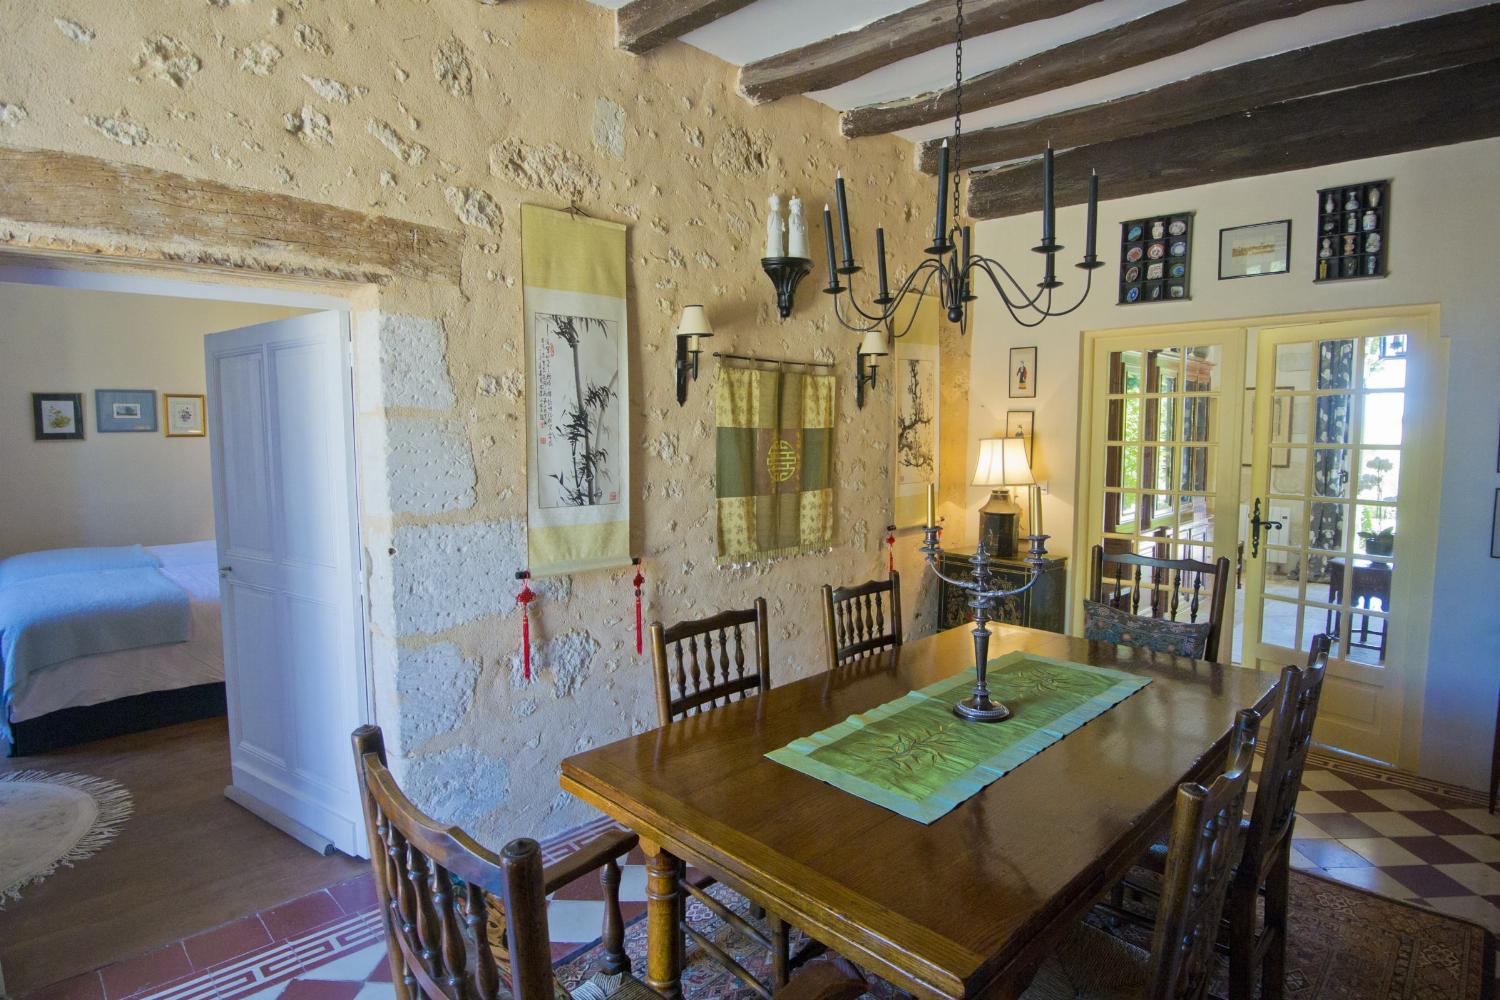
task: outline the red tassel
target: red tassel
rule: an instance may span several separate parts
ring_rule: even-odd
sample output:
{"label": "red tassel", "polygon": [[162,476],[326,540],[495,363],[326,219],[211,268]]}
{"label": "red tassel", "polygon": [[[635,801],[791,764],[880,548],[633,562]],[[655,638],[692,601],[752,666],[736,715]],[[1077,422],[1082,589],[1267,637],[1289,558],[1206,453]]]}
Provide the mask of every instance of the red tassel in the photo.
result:
{"label": "red tassel", "polygon": [[516,597],[516,603],[521,606],[522,614],[523,666],[523,677],[528,682],[532,680],[531,663],[531,655],[529,631],[529,605],[537,596],[529,586],[529,571],[518,572],[516,577],[523,581],[523,587]]}
{"label": "red tassel", "polygon": [[888,547],[888,572],[894,574],[894,545],[896,538],[894,534],[894,525],[888,525],[888,534],[886,540]]}
{"label": "red tassel", "polygon": [[633,579],[635,602],[636,650],[638,656],[642,654],[643,650],[642,617],[642,587],[645,581],[640,558],[636,557],[632,561],[636,568],[636,573]]}

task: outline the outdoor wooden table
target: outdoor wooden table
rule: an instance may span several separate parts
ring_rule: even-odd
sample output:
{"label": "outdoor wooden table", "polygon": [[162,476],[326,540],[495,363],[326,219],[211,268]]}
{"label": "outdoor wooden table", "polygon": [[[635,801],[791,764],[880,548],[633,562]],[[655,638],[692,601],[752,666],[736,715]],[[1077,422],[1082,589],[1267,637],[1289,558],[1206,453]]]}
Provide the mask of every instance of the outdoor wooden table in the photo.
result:
{"label": "outdoor wooden table", "polygon": [[1222,766],[1237,710],[1269,707],[1275,675],[1096,643],[1016,626],[992,625],[991,657],[1016,649],[1149,675],[1154,682],[1029,760],[928,826],[765,758],[764,753],[972,666],[969,627],[955,628],[864,661],[772,688],[760,695],[571,757],[563,762],[562,786],[639,834],[648,856],[648,983],[669,998],[680,997],[682,935],[676,929],[683,903],[674,880],[684,862],[710,873],[854,962],[922,998],[1017,997],[1049,949],[1130,868],[1171,812],[1177,784],[1206,777]]}

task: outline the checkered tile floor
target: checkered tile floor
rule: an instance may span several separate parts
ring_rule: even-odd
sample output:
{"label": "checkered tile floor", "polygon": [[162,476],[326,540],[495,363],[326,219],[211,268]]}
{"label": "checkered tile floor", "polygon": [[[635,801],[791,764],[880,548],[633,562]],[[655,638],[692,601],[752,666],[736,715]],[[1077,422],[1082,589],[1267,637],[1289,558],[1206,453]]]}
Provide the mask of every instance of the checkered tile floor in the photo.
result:
{"label": "checkered tile floor", "polygon": [[[1416,903],[1482,924],[1500,936],[1500,817],[1489,815],[1479,793],[1314,753],[1299,797],[1293,865],[1380,894]],[[206,932],[141,957],[59,983],[25,999],[36,1000],[394,1000],[370,876],[365,876]],[[587,877],[559,892],[548,905],[554,960],[561,960],[597,939],[604,912],[597,880]],[[638,852],[623,867],[621,894],[627,922],[645,912],[645,872]],[[604,818],[544,843],[544,860],[555,861],[611,824]]]}

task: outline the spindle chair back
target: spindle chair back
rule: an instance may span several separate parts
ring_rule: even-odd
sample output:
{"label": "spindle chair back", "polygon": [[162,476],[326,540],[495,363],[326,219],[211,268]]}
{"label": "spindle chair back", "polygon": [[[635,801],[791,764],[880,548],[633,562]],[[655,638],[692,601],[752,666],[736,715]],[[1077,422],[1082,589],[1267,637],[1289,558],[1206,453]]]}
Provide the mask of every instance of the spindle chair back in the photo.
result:
{"label": "spindle chair back", "polygon": [[859,585],[835,588],[829,585],[822,586],[826,660],[829,670],[849,661],[889,647],[901,645],[903,640],[899,572],[893,570],[888,580],[871,580]]}
{"label": "spindle chair back", "polygon": [[650,627],[656,698],[660,725],[665,725],[677,719],[754,695],[770,686],[767,606],[764,598],[757,598],[752,609],[725,611],[706,618],[679,622],[668,627],[654,621]]}
{"label": "spindle chair back", "polygon": [[1140,555],[1130,552],[1106,552],[1103,546],[1095,545],[1092,552],[1091,600],[1137,616],[1195,623],[1205,619],[1209,625],[1205,658],[1213,661],[1219,657],[1229,574],[1229,559],[1220,556],[1213,564],[1191,559],[1174,559]]}

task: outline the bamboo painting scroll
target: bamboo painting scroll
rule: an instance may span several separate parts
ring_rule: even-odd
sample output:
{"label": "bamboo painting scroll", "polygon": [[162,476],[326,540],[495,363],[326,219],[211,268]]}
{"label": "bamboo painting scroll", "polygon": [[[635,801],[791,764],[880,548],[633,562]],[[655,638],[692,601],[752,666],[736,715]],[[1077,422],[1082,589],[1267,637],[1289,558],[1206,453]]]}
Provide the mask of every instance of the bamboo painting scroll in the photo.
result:
{"label": "bamboo painting scroll", "polygon": [[628,332],[626,306],[626,231],[622,225],[529,205],[522,208],[523,304],[528,385],[528,541],[530,568],[534,575],[563,574],[630,564],[629,523]]}
{"label": "bamboo painting scroll", "polygon": [[890,374],[896,399],[896,421],[894,503],[895,522],[900,528],[920,524],[925,520],[927,487],[938,482],[939,450],[938,403],[939,381],[939,303],[936,295],[911,296],[902,305],[893,323],[895,333],[907,332],[894,340],[894,359]]}

